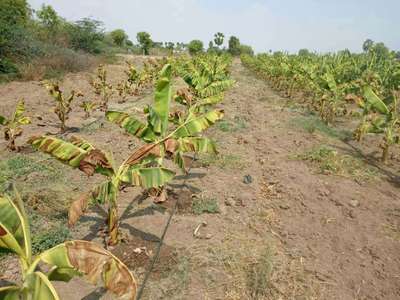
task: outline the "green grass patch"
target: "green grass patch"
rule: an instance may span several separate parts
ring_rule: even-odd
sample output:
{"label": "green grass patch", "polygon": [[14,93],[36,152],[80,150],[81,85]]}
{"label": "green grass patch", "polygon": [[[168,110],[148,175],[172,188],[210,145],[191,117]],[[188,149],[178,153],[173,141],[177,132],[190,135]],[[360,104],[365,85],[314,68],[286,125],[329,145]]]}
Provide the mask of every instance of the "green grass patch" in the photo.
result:
{"label": "green grass patch", "polygon": [[319,172],[325,174],[332,174],[339,175],[347,177],[352,177],[365,179],[369,179],[377,175],[376,169],[366,165],[360,158],[356,158],[350,155],[342,154],[339,153],[335,150],[326,146],[322,146],[313,149],[303,154],[297,155],[296,158],[307,161],[311,162],[314,166],[318,168]]}
{"label": "green grass patch", "polygon": [[207,167],[214,165],[215,166],[222,169],[241,169],[245,168],[246,164],[243,160],[243,158],[239,156],[233,155],[224,155],[220,154],[216,155],[212,154],[204,154],[199,157],[199,161],[202,166]]}
{"label": "green grass patch", "polygon": [[291,124],[292,127],[301,128],[310,133],[320,133],[329,137],[338,139],[343,140],[348,139],[352,137],[352,133],[347,130],[343,130],[332,127],[323,122],[318,116],[309,115],[305,116],[299,117],[292,119]]}
{"label": "green grass patch", "polygon": [[233,120],[229,121],[230,120],[222,120],[217,123],[217,128],[222,131],[225,132],[230,132],[230,133],[234,132],[247,128],[247,121],[242,118],[238,116],[235,116]]}
{"label": "green grass patch", "polygon": [[192,211],[195,215],[199,215],[207,213],[210,214],[216,214],[220,212],[218,201],[214,198],[209,198],[211,199],[205,198],[197,198],[193,200],[192,207]]}
{"label": "green grass patch", "polygon": [[252,299],[259,299],[259,297],[267,296],[268,292],[271,287],[273,267],[273,254],[271,249],[268,247],[262,251],[252,264],[248,265],[247,276],[247,287],[251,296],[255,298]]}
{"label": "green grass patch", "polygon": [[34,158],[24,155],[18,154],[8,159],[4,160],[0,162],[0,186],[3,186],[7,181],[12,180],[17,180],[22,177],[27,176],[33,173],[39,173],[44,176],[51,181],[53,177],[53,179],[60,175],[60,171],[49,163],[50,159],[46,158],[46,159]]}

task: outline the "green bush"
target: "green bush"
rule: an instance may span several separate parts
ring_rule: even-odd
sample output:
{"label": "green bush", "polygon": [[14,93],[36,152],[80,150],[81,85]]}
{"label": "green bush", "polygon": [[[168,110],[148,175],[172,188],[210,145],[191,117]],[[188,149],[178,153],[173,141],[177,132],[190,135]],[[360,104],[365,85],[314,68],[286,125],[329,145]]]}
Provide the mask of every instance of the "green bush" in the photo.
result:
{"label": "green bush", "polygon": [[202,41],[198,40],[193,40],[189,43],[188,48],[189,52],[191,55],[195,55],[199,54],[204,51],[204,45]]}

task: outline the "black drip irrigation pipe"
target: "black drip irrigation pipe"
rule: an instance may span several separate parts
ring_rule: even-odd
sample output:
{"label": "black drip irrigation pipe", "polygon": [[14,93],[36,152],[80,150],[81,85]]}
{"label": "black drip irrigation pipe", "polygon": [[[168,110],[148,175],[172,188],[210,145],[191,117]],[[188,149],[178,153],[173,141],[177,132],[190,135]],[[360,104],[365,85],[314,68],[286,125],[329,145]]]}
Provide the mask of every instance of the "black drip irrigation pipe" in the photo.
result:
{"label": "black drip irrigation pipe", "polygon": [[[177,208],[178,202],[178,200],[176,200],[172,211],[168,219],[165,227],[161,236],[159,244],[156,251],[155,255],[150,263],[148,270],[146,272],[145,276],[136,296],[136,300],[140,300],[142,298],[144,290],[150,276],[157,261],[158,261],[162,245],[163,245],[165,237]],[[188,177],[186,177],[182,184],[182,185],[187,187],[186,184]],[[194,155],[193,161],[197,160],[196,159],[196,155]],[[191,166],[188,171],[188,174],[192,168]]]}

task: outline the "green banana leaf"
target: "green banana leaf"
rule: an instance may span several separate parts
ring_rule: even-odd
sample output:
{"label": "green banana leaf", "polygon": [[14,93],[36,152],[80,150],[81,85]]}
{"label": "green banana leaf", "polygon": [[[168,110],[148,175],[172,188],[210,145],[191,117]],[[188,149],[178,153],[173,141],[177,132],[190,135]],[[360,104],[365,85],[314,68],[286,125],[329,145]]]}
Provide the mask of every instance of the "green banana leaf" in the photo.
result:
{"label": "green banana leaf", "polygon": [[165,168],[159,167],[142,168],[137,166],[131,166],[122,174],[121,179],[123,182],[131,184],[135,186],[140,186],[144,188],[153,188],[160,187],[164,185],[170,181],[175,177],[175,172]]}
{"label": "green banana leaf", "polygon": [[374,93],[371,87],[366,87],[364,90],[364,97],[366,100],[371,106],[374,109],[380,113],[385,115],[389,113],[389,110],[385,103]]}
{"label": "green banana leaf", "polygon": [[149,122],[152,126],[154,131],[163,137],[164,137],[168,129],[168,122],[170,106],[172,95],[171,83],[172,69],[170,64],[165,65],[160,73],[160,77],[156,85],[154,104],[152,108],[152,112],[149,117]]}
{"label": "green banana leaf", "polygon": [[192,114],[187,120],[185,124],[181,125],[174,134],[174,138],[180,138],[192,136],[201,132],[205,130],[215,123],[219,120],[223,118],[224,114],[224,110],[214,110],[204,114],[200,116],[196,116]]}
{"label": "green banana leaf", "polygon": [[30,242],[30,232],[26,214],[18,194],[16,194],[16,203],[7,195],[0,196],[0,248],[2,248],[15,253],[26,260],[29,260],[31,255]]}

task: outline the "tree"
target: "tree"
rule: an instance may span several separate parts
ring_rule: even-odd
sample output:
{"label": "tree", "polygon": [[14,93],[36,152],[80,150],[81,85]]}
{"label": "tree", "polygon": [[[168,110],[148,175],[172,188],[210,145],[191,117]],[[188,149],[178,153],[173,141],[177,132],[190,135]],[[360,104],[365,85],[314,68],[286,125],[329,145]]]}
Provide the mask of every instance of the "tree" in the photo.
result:
{"label": "tree", "polygon": [[73,24],[69,24],[67,30],[70,36],[72,48],[76,50],[83,50],[90,53],[98,53],[102,51],[99,48],[99,42],[104,41],[104,30],[103,23],[99,21],[89,18],[85,18],[78,21]]}
{"label": "tree", "polygon": [[116,29],[110,33],[112,39],[114,43],[115,44],[120,47],[121,47],[125,44],[128,39],[128,37],[124,30],[122,29]]}
{"label": "tree", "polygon": [[153,44],[153,42],[149,33],[145,32],[141,32],[137,33],[137,39],[138,43],[139,43],[144,55],[149,55],[149,51]]}
{"label": "tree", "polygon": [[374,46],[374,42],[370,39],[367,39],[363,44],[363,46],[362,47],[364,52],[369,52],[370,49]]}
{"label": "tree", "polygon": [[214,41],[215,45],[219,47],[222,46],[225,37],[223,33],[219,32],[214,35]]}
{"label": "tree", "polygon": [[254,54],[254,52],[251,46],[245,45],[241,44],[243,45],[240,45],[240,53],[243,54],[247,54],[253,56]]}
{"label": "tree", "polygon": [[237,56],[241,54],[240,51],[240,41],[237,37],[233,36],[231,36],[228,43],[228,52],[232,55]]}
{"label": "tree", "polygon": [[[25,33],[24,27],[30,16],[30,10],[26,0],[0,0],[0,57],[5,56],[9,54],[13,55],[23,51],[21,45],[19,47],[15,46],[28,38]],[[0,61],[0,69],[9,69],[13,65],[5,66],[8,65],[8,60],[2,58]]]}
{"label": "tree", "polygon": [[25,24],[28,19],[29,19],[30,15],[30,10],[28,4],[26,0],[0,0],[0,25],[2,26],[6,25],[11,26]]}
{"label": "tree", "polygon": [[36,14],[38,18],[40,23],[49,30],[54,30],[60,23],[60,19],[57,13],[51,5],[47,5],[43,4],[40,10],[37,11]]}
{"label": "tree", "polygon": [[165,48],[169,50],[172,55],[173,52],[175,47],[175,43],[171,42],[165,42]]}
{"label": "tree", "polygon": [[307,49],[301,49],[298,51],[298,55],[301,56],[308,56],[310,55],[310,51]]}
{"label": "tree", "polygon": [[191,55],[195,55],[200,53],[204,51],[204,45],[202,41],[198,40],[193,40],[189,43],[188,48],[189,52]]}

